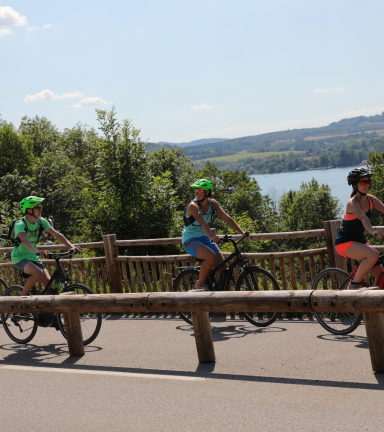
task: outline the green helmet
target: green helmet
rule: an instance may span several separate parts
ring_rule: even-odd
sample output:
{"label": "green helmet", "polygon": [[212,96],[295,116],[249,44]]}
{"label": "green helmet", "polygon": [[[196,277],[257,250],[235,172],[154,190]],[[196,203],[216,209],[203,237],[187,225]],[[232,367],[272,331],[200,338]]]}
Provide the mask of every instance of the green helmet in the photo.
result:
{"label": "green helmet", "polygon": [[213,189],[211,181],[210,181],[206,179],[201,179],[196,181],[191,185],[190,186],[195,189],[211,190]]}
{"label": "green helmet", "polygon": [[35,206],[43,201],[44,201],[45,198],[35,197],[37,196],[29,196],[25,198],[20,202],[20,207],[23,214],[25,214],[27,209],[35,207]]}

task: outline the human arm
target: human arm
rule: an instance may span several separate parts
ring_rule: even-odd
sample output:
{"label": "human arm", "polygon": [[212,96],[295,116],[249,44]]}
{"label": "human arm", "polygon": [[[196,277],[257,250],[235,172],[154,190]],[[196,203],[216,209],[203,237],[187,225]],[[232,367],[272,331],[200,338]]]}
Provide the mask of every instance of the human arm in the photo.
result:
{"label": "human arm", "polygon": [[[376,230],[373,228],[369,219],[360,207],[359,202],[355,199],[349,199],[347,206],[347,212],[355,215],[362,223],[366,231],[372,235],[376,237],[384,237],[384,232],[381,230]],[[375,208],[379,210],[382,209],[382,213],[384,213],[384,206],[376,197],[370,196],[374,205],[374,209]],[[378,201],[378,207],[381,203],[380,209],[375,206],[375,201]]]}
{"label": "human arm", "polygon": [[42,251],[38,251],[31,243],[28,238],[26,233],[24,232],[20,232],[17,234],[23,244],[26,248],[40,257],[44,257],[46,256],[46,252],[41,250]]}
{"label": "human arm", "polygon": [[239,226],[232,217],[227,214],[221,207],[217,201],[212,199],[212,202],[216,210],[217,215],[228,225],[242,235],[246,234],[245,233]]}

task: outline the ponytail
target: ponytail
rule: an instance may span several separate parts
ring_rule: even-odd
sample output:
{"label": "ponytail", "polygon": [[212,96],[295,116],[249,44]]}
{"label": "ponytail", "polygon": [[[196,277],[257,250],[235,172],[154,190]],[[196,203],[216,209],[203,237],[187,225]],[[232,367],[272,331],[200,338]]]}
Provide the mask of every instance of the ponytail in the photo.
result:
{"label": "ponytail", "polygon": [[352,198],[353,197],[357,194],[357,188],[353,186],[355,185],[353,183],[352,186],[353,189],[350,197]]}

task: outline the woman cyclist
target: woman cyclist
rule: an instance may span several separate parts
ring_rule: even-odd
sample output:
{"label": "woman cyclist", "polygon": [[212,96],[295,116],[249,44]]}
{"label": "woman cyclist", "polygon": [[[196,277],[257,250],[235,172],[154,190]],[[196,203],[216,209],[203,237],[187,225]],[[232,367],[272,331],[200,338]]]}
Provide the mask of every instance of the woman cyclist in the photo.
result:
{"label": "woman cyclist", "polygon": [[382,265],[375,266],[379,256],[378,252],[370,246],[365,237],[364,230],[376,237],[383,237],[384,233],[382,230],[375,230],[371,225],[370,220],[372,209],[375,209],[384,214],[384,205],[378,198],[368,194],[371,186],[371,180],[372,174],[366,168],[356,168],[349,173],[347,179],[349,185],[352,185],[353,190],[344,214],[342,222],[338,230],[335,241],[335,249],[342,257],[355,259],[360,261],[360,265],[353,280],[349,284],[347,289],[352,290],[360,289],[362,286],[361,282],[365,275],[370,271],[377,280],[383,269]]}
{"label": "woman cyclist", "polygon": [[[187,253],[203,261],[200,270],[199,279],[195,285],[195,290],[200,291],[207,291],[208,289],[205,284],[207,276],[212,268],[220,264],[225,259],[217,244],[220,240],[219,236],[213,236],[208,225],[212,218],[212,214],[217,214],[224,222],[244,236],[245,233],[237,224],[220,206],[216,200],[212,199],[212,183],[206,179],[199,179],[190,186],[195,190],[195,198],[187,207],[184,216],[184,228],[182,236],[182,243],[183,247]],[[225,266],[219,269],[219,274],[224,270]]]}
{"label": "woman cyclist", "polygon": [[45,251],[38,251],[36,245],[39,235],[41,232],[40,227],[42,226],[46,232],[52,235],[62,244],[81,252],[80,248],[76,247],[52,227],[47,220],[41,217],[42,208],[41,204],[44,198],[34,196],[30,196],[23,199],[20,203],[21,210],[24,215],[22,219],[15,222],[14,228],[15,238],[14,247],[11,255],[12,263],[19,271],[30,275],[27,280],[21,295],[25,296],[38,281],[42,282],[44,286],[49,282],[50,278],[49,274],[43,263],[40,261],[40,257],[46,257]]}

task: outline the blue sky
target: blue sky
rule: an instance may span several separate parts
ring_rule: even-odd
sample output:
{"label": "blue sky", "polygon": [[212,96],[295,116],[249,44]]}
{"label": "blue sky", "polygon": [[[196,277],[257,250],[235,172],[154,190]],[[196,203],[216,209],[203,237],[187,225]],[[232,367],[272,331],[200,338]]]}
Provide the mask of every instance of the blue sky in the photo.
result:
{"label": "blue sky", "polygon": [[0,4],[0,111],[2,118],[18,126],[22,116],[45,116],[59,128],[72,127],[79,122],[97,128],[95,108],[109,109],[114,105],[120,119],[131,119],[144,140],[180,142],[213,137],[232,138],[279,130],[321,126],[348,117],[377,114],[384,111],[384,92],[383,79],[384,1],[358,0],[274,0],[264,1],[194,0],[78,1],[15,0]]}

